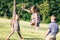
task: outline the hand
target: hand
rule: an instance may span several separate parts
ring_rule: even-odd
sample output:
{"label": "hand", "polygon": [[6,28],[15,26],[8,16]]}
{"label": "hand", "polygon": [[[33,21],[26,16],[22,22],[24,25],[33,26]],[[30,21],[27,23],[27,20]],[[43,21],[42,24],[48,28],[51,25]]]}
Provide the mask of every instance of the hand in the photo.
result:
{"label": "hand", "polygon": [[46,37],[46,35],[43,36]]}
{"label": "hand", "polygon": [[47,34],[45,32],[44,34],[44,38],[46,38]]}
{"label": "hand", "polygon": [[22,7],[20,8],[24,9],[27,7],[25,5]]}

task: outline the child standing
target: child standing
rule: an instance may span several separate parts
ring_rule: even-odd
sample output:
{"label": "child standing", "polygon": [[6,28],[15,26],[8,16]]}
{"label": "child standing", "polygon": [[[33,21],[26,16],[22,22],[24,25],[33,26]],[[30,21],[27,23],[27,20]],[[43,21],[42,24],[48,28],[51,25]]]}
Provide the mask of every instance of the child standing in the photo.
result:
{"label": "child standing", "polygon": [[15,31],[16,32],[17,32],[20,38],[23,40],[23,38],[20,33],[20,28],[19,24],[18,15],[16,13],[15,16],[12,18],[11,23],[12,29],[11,33],[7,36],[6,40],[10,40],[9,39]]}
{"label": "child standing", "polygon": [[38,13],[39,11],[37,7],[36,6],[32,6],[30,9],[30,10],[23,8],[23,10],[28,11],[26,12],[32,13],[31,18],[31,25],[35,25],[37,30],[39,28],[40,20],[40,15]]}
{"label": "child standing", "polygon": [[56,22],[56,18],[53,14],[51,17],[51,23],[49,24],[48,31],[46,33],[46,40],[56,40],[56,34],[58,33],[59,29],[59,28]]}

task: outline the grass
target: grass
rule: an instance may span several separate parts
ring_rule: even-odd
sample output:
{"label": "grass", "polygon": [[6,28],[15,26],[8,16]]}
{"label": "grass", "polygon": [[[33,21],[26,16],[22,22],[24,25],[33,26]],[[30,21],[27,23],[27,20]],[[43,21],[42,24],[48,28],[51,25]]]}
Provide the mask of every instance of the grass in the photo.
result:
{"label": "grass", "polygon": [[[44,38],[45,33],[47,30],[48,24],[41,24],[38,30],[35,30],[35,27],[31,26],[29,22],[24,21],[20,20],[20,29],[21,33],[25,40],[45,40],[45,36]],[[10,20],[8,19],[0,18],[0,40],[5,40],[5,39],[10,32],[11,31]],[[9,38],[12,40],[19,40],[19,37],[16,32]],[[60,35],[59,37],[60,33],[60,31],[57,35],[57,40],[60,40]]]}

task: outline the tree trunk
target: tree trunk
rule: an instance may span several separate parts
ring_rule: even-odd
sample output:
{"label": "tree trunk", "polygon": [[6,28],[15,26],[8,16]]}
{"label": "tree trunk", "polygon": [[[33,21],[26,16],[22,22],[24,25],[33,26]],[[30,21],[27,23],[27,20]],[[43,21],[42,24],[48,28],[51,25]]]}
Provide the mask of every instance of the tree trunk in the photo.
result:
{"label": "tree trunk", "polygon": [[41,16],[43,17],[42,23],[46,22],[45,21],[45,15]]}
{"label": "tree trunk", "polygon": [[4,18],[7,18],[7,15],[5,11],[4,16]]}

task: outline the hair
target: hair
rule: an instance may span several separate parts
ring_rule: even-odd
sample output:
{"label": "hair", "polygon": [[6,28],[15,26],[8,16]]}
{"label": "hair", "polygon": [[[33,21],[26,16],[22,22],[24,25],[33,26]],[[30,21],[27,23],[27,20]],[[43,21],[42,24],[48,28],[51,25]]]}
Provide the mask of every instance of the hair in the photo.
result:
{"label": "hair", "polygon": [[37,6],[33,6],[35,7],[33,8],[35,12],[39,12],[39,8]]}
{"label": "hair", "polygon": [[55,22],[56,20],[56,16],[55,15],[51,15],[51,17],[54,17]]}
{"label": "hair", "polygon": [[33,5],[32,8],[33,6],[33,11],[35,12],[39,12],[39,8],[38,7]]}

